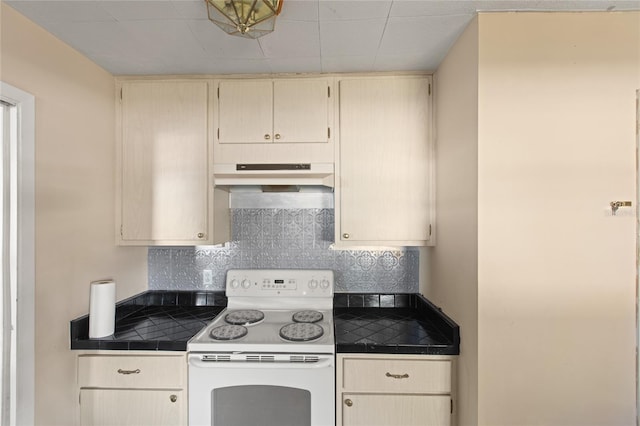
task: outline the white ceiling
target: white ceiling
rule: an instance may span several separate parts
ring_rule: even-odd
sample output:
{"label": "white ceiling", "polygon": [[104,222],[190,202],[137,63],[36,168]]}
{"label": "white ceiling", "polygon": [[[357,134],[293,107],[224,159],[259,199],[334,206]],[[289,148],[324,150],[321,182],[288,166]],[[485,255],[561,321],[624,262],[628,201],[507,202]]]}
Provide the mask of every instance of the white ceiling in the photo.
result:
{"label": "white ceiling", "polygon": [[391,71],[435,70],[455,40],[478,11],[605,11],[640,10],[640,0],[609,1],[593,0],[571,1],[547,0],[340,0],[285,0],[274,32],[256,40],[229,36],[208,20],[204,0],[68,0],[62,1],[2,0],[115,75],[140,74],[204,74]]}

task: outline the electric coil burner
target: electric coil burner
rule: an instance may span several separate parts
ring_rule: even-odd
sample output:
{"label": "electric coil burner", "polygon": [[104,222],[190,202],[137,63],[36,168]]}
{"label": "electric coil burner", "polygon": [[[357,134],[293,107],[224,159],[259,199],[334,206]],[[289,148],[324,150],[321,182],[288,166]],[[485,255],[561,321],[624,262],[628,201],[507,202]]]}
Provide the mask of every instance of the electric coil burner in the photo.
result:
{"label": "electric coil burner", "polygon": [[324,332],[321,326],[311,323],[292,323],[281,327],[279,334],[283,339],[290,341],[312,341],[322,336]]}
{"label": "electric coil burner", "polygon": [[210,335],[212,339],[219,340],[234,340],[245,336],[248,331],[246,327],[239,325],[222,325],[211,330]]}
{"label": "electric coil burner", "polygon": [[226,286],[227,308],[188,342],[189,382],[189,425],[226,426],[333,426],[335,421],[335,351],[333,313],[333,272],[329,270],[230,270],[227,274]]}
{"label": "electric coil burner", "polygon": [[264,318],[264,313],[258,310],[241,310],[239,311],[233,311],[228,313],[225,317],[225,321],[230,324],[235,325],[245,325],[254,324],[263,320]]}
{"label": "electric coil burner", "polygon": [[323,319],[323,313],[316,311],[307,310],[305,311],[300,311],[295,313],[292,317],[294,322],[303,323],[315,323]]}

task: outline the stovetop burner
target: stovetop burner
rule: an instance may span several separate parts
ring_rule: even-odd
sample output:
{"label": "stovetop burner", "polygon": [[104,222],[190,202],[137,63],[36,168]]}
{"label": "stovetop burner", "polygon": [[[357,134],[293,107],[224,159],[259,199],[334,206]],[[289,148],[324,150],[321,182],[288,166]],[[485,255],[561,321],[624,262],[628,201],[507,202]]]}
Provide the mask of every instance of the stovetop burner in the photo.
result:
{"label": "stovetop burner", "polygon": [[241,325],[222,325],[211,330],[210,335],[212,339],[219,340],[224,340],[226,341],[231,340],[235,340],[245,336],[248,332],[247,328]]}
{"label": "stovetop burner", "polygon": [[323,319],[323,314],[320,312],[312,310],[301,311],[297,312],[292,316],[292,320],[297,323],[317,323]]}
{"label": "stovetop burner", "polygon": [[264,319],[264,312],[257,310],[238,310],[229,312],[225,317],[225,321],[230,324],[237,325],[245,325],[256,324]]}
{"label": "stovetop burner", "polygon": [[285,340],[303,342],[309,341],[317,339],[323,335],[324,331],[322,327],[316,324],[299,322],[297,323],[291,323],[284,326],[280,329],[279,335]]}
{"label": "stovetop burner", "polygon": [[335,354],[335,345],[333,315],[334,276],[332,270],[269,269],[263,270],[227,270],[226,286],[227,308],[187,343],[188,352],[208,353]]}

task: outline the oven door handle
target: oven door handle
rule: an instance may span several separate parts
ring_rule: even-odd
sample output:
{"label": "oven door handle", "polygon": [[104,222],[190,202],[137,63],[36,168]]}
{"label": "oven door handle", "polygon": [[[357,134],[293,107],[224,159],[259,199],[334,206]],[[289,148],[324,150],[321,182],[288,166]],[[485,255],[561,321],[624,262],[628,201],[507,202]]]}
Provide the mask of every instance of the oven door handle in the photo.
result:
{"label": "oven door handle", "polygon": [[227,361],[203,361],[202,356],[196,355],[189,355],[188,360],[189,365],[198,368],[221,368],[226,369],[231,368],[254,369],[313,369],[330,368],[334,366],[334,362],[333,358],[321,358],[315,362],[286,362],[278,361],[274,362],[262,361],[264,362],[235,360]]}

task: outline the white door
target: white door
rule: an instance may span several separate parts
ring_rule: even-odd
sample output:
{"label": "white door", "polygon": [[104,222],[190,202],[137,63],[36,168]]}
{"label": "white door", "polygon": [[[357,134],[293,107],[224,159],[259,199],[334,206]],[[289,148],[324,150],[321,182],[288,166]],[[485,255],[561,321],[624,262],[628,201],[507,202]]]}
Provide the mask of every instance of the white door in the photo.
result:
{"label": "white door", "polygon": [[2,231],[2,282],[0,294],[0,315],[2,326],[0,366],[2,380],[0,406],[0,424],[34,424],[34,286],[35,279],[34,264],[34,219],[35,213],[34,188],[35,106],[34,96],[0,81],[0,100],[2,104],[2,122],[0,133],[3,148],[1,172],[3,184],[1,215]]}
{"label": "white door", "polygon": [[[640,164],[640,90],[636,90],[636,144],[637,164]],[[640,298],[640,257],[637,256],[640,254],[640,226],[636,226],[636,245],[637,249],[636,254],[636,264],[637,268],[636,285],[637,286],[636,295]],[[636,373],[637,383],[636,402],[636,414],[637,424],[640,425],[640,356],[636,356],[637,368]],[[636,310],[637,330],[636,353],[638,353],[638,345],[640,345],[640,316]],[[640,201],[640,174],[637,167],[636,170],[636,175],[637,189],[636,200]],[[640,223],[640,209],[636,206],[637,223]],[[640,299],[637,302],[640,307]]]}
{"label": "white door", "polygon": [[0,174],[2,178],[2,192],[0,196],[0,227],[2,258],[0,296],[0,322],[2,326],[2,333],[0,337],[0,369],[2,380],[0,390],[0,424],[13,424],[15,417],[15,350],[12,315],[15,310],[14,298],[15,290],[12,285],[14,273],[10,260],[11,256],[11,211],[14,207],[11,202],[11,165],[10,156],[12,135],[15,131],[16,119],[15,106],[4,102],[0,101],[1,120],[0,125],[0,134],[2,142],[2,152],[0,164]]}

